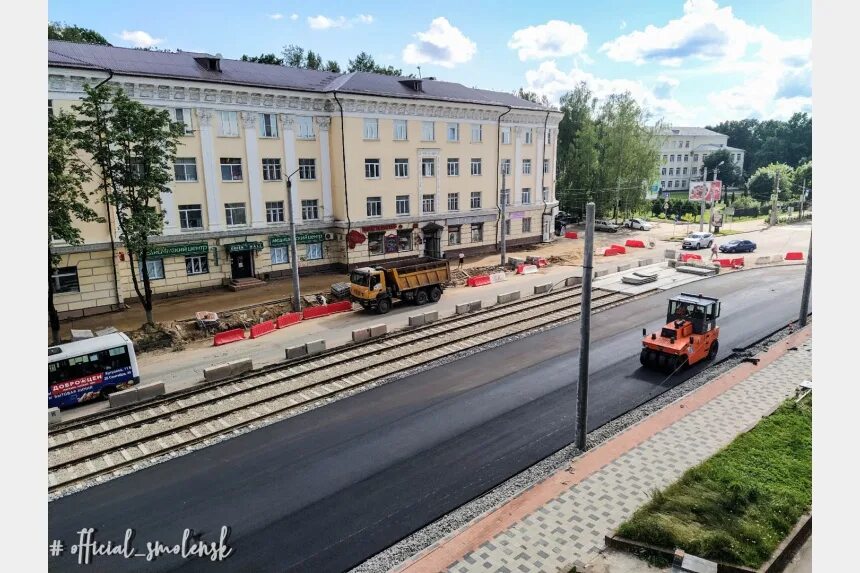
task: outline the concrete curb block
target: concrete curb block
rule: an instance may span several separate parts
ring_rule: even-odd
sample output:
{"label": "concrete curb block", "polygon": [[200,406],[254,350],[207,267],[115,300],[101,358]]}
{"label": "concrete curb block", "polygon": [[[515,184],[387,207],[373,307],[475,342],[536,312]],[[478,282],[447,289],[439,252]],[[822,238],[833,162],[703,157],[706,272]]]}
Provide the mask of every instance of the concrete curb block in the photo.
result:
{"label": "concrete curb block", "polygon": [[61,410],[57,407],[53,407],[48,409],[48,425],[49,427],[53,426],[62,422],[62,415]]}
{"label": "concrete curb block", "polygon": [[291,359],[303,357],[307,355],[307,350],[305,345],[298,345],[300,346],[288,347],[285,351],[286,359]]}
{"label": "concrete curb block", "polygon": [[582,284],[582,277],[569,277],[565,279],[565,285],[566,287],[577,286]]}
{"label": "concrete curb block", "polygon": [[669,259],[675,259],[676,257],[676,250],[669,249],[665,249],[667,250],[664,250],[664,258]]}
{"label": "concrete curb block", "polygon": [[362,342],[370,339],[371,336],[369,328],[363,328],[361,329],[357,329],[352,331],[352,338],[353,342]]}
{"label": "concrete curb block", "polygon": [[141,385],[137,387],[139,395],[139,399],[142,401],[160,396],[165,394],[165,387],[164,382],[159,381],[151,383],[145,385]]}
{"label": "concrete curb block", "polygon": [[468,313],[471,309],[471,303],[464,303],[460,304],[455,305],[455,314],[459,315]]}
{"label": "concrete curb block", "polygon": [[326,350],[326,343],[324,339],[319,339],[321,340],[310,341],[305,344],[306,354],[310,355],[318,354]]}
{"label": "concrete curb block", "polygon": [[470,307],[470,311],[474,311],[481,310],[482,306],[482,301],[480,300],[475,300],[477,301],[472,301],[469,303]]}
{"label": "concrete curb block", "polygon": [[517,300],[519,300],[521,295],[520,291],[511,291],[513,292],[504,293],[497,295],[497,304],[501,304],[511,302]]}
{"label": "concrete curb block", "polygon": [[768,264],[772,261],[770,256],[762,256],[757,258],[756,257],[755,264],[757,265]]}
{"label": "concrete curb block", "polygon": [[605,276],[609,274],[609,270],[608,269],[604,270],[594,271],[594,278],[597,278]]}
{"label": "concrete curb block", "polygon": [[552,289],[553,283],[543,283],[545,284],[535,285],[534,288],[534,294],[541,294],[548,293]]}
{"label": "concrete curb block", "polygon": [[370,334],[370,338],[381,336],[387,334],[387,324],[379,324],[377,325],[373,325],[368,327]]}
{"label": "concrete curb block", "polygon": [[632,264],[626,264],[622,265],[619,265],[617,268],[617,272],[621,272],[629,270],[632,266]]}
{"label": "concrete curb block", "polygon": [[773,263],[779,263],[784,261],[782,260],[784,260],[782,255],[772,255],[769,260]]}
{"label": "concrete curb block", "polygon": [[418,315],[413,315],[408,317],[408,323],[410,327],[423,326],[425,323],[425,317],[423,313]]}
{"label": "concrete curb block", "polygon": [[423,314],[424,324],[429,324],[439,320],[439,316],[438,311],[431,311]]}
{"label": "concrete curb block", "polygon": [[253,369],[253,365],[251,357],[220,364],[203,370],[205,381],[209,381],[220,380],[248,372]]}
{"label": "concrete curb block", "polygon": [[638,261],[638,265],[639,267],[646,266],[653,264],[653,259],[648,258],[650,259],[643,259]]}
{"label": "concrete curb block", "polygon": [[109,408],[115,408],[134,404],[140,401],[138,390],[138,388],[132,388],[127,390],[116,392],[109,395]]}

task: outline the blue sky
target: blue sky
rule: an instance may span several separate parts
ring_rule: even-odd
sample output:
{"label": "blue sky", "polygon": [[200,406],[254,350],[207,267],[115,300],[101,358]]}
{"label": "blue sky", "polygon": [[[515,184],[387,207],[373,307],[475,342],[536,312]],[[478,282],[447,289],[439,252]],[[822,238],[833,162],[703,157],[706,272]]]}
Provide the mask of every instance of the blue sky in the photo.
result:
{"label": "blue sky", "polygon": [[416,74],[420,64],[422,75],[500,91],[511,91],[521,86],[548,96],[553,101],[584,80],[598,97],[627,89],[655,115],[677,125],[701,125],[748,117],[785,119],[796,111],[811,111],[811,1],[767,0],[728,2],[724,0],[632,0],[508,2],[439,0],[424,8],[408,2],[371,2],[322,1],[314,4],[269,0],[238,3],[221,0],[202,2],[127,2],[51,0],[48,19],[95,29],[116,46],[145,46],[217,53],[229,58],[272,52],[279,54],[284,44],[296,44],[338,61],[344,69],[348,60],[364,49],[378,61]]}

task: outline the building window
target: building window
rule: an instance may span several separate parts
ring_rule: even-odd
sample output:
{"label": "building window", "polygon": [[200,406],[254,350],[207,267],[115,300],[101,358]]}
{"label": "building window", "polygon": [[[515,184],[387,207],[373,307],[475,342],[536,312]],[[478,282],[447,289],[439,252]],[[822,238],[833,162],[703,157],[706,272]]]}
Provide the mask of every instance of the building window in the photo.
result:
{"label": "building window", "polygon": [[668,175],[674,175],[674,168],[670,168],[669,171]]}
{"label": "building window", "polygon": [[318,260],[323,258],[323,243],[310,243],[306,245],[306,251],[305,260]]}
{"label": "building window", "polygon": [[281,163],[279,158],[266,158],[262,159],[263,173],[263,179],[266,181],[279,181],[281,178]]}
{"label": "building window", "polygon": [[369,232],[368,235],[368,249],[370,255],[380,255],[384,253],[384,232]]}
{"label": "building window", "polygon": [[543,162],[543,173],[545,174],[549,174],[550,172],[550,160],[548,159],[544,159]]}
{"label": "building window", "polygon": [[699,158],[699,155],[697,154],[693,154],[693,160],[694,162],[698,162]]}
{"label": "building window", "polygon": [[197,182],[196,158],[176,158],[174,165],[174,174],[176,182]]}
{"label": "building window", "polygon": [[55,269],[52,275],[54,293],[79,292],[79,284],[76,266],[71,267],[63,267]]}
{"label": "building window", "polygon": [[504,189],[500,191],[502,201],[506,205],[511,205],[511,194],[509,189]]}
{"label": "building window", "polygon": [[365,159],[365,177],[370,179],[374,179],[379,178],[380,174],[380,159]]}
{"label": "building window", "polygon": [[461,226],[448,226],[448,245],[457,245],[461,244]]}
{"label": "building window", "polygon": [[200,204],[193,204],[189,205],[179,205],[180,228],[185,230],[190,229],[201,229],[203,226],[202,209]]}
{"label": "building window", "polygon": [[509,159],[503,159],[501,163],[501,172],[505,175],[511,175],[511,160]]}
{"label": "building window", "polygon": [[306,221],[319,219],[319,213],[318,200],[301,200],[302,214],[302,220]]}
{"label": "building window", "polygon": [[664,188],[666,188],[666,183],[665,181],[661,181],[661,184],[660,182],[661,189]]}
{"label": "building window", "polygon": [[459,193],[448,193],[448,211],[459,211]]}
{"label": "building window", "polygon": [[689,158],[689,157],[690,156],[685,154],[683,157],[683,161],[686,162],[688,162]]}
{"label": "building window", "polygon": [[685,144],[685,148],[689,148],[690,141],[686,141]]}
{"label": "building window", "polygon": [[543,187],[542,190],[542,199],[545,203],[549,201],[549,188],[547,187]]}
{"label": "building window", "polygon": [[48,99],[48,114],[49,118],[54,117],[52,100]]}
{"label": "building window", "polygon": [[447,123],[447,140],[450,142],[459,142],[459,123]]}
{"label": "building window", "polygon": [[435,195],[429,194],[427,195],[423,195],[422,202],[422,213],[435,213]]}
{"label": "building window", "polygon": [[284,222],[284,201],[277,201],[275,202],[266,202],[266,215],[267,223],[279,223]]}
{"label": "building window", "polygon": [[552,130],[548,129],[546,131],[546,145],[552,145]]}
{"label": "building window", "polygon": [[449,176],[459,176],[459,158],[449,158],[447,161],[447,172]]}
{"label": "building window", "polygon": [[664,167],[662,168],[661,169],[661,175],[666,175],[667,171],[668,170]]}
{"label": "building window", "polygon": [[482,205],[481,196],[481,191],[472,191],[470,199],[470,209],[480,209]]}
{"label": "building window", "polygon": [[531,204],[531,189],[529,188],[522,188],[521,193],[521,203],[525,205]]}
{"label": "building window", "polygon": [[505,231],[504,231],[506,236],[510,236],[511,234],[511,220],[509,219],[505,221]]}
{"label": "building window", "polygon": [[245,203],[225,203],[226,220],[227,226],[246,225],[246,220]]}
{"label": "building window", "polygon": [[271,259],[271,264],[289,264],[289,248],[286,246],[282,246],[278,247],[270,247]]}
{"label": "building window", "polygon": [[398,250],[402,252],[407,251],[413,250],[412,241],[412,230],[397,230],[398,244]]}
{"label": "building window", "polygon": [[422,176],[427,177],[431,177],[435,176],[435,158],[422,158]]}
{"label": "building window", "polygon": [[220,162],[222,179],[224,181],[242,181],[242,170],[241,159],[237,158],[221,158]]}
{"label": "building window", "polygon": [[378,119],[364,118],[364,129],[363,136],[365,140],[378,140]]}
{"label": "building window", "polygon": [[298,139],[314,139],[315,135],[313,125],[313,118],[308,116],[296,116],[296,122],[298,126]]}
{"label": "building window", "polygon": [[532,128],[531,130],[530,128],[525,130],[525,135],[524,140],[525,144],[532,144]]}
{"label": "building window", "polygon": [[[147,273],[150,279],[164,279],[164,270],[163,259],[148,259],[146,262]],[[138,263],[138,270],[141,275],[143,274],[142,267],[139,260]]]}
{"label": "building window", "polygon": [[522,221],[522,232],[525,233],[531,232],[531,218],[529,217],[527,218],[523,218]]}
{"label": "building window", "polygon": [[174,115],[175,121],[184,125],[184,135],[193,135],[192,118],[192,113],[191,109],[185,108],[176,108],[174,111]]}
{"label": "building window", "polygon": [[430,121],[423,121],[422,124],[422,141],[435,141],[435,135],[434,122]]}
{"label": "building window", "polygon": [[529,159],[526,159],[522,160],[522,173],[527,175],[532,173],[531,172],[531,160]]}
{"label": "building window", "polygon": [[381,197],[368,197],[366,207],[367,217],[380,217],[382,214],[382,204]]}
{"label": "building window", "polygon": [[209,274],[208,261],[208,257],[204,255],[200,256],[186,256],[185,260],[187,275]]}
{"label": "building window", "polygon": [[670,155],[670,159],[669,157],[670,162],[674,162],[675,160],[675,155]]}
{"label": "building window", "polygon": [[682,141],[678,141],[678,148],[682,148],[683,147],[683,143]]}
{"label": "building window", "polygon": [[316,180],[315,159],[298,159],[299,175],[299,180]]}
{"label": "building window", "polygon": [[471,226],[471,242],[474,243],[483,242],[483,223],[472,223]]}
{"label": "building window", "polygon": [[278,138],[277,116],[273,114],[260,113],[260,136],[266,138]]}
{"label": "building window", "polygon": [[396,215],[409,215],[410,211],[409,201],[410,197],[407,195],[397,195],[396,198]]}
{"label": "building window", "polygon": [[680,182],[679,180],[675,180],[675,186],[676,188],[680,188]]}
{"label": "building window", "polygon": [[482,124],[472,124],[471,129],[471,143],[482,143]]}
{"label": "building window", "polygon": [[480,176],[482,173],[482,162],[481,158],[471,158],[471,175],[476,175]]}
{"label": "building window", "polygon": [[672,182],[670,179],[667,183],[667,187],[670,188],[672,188]]}
{"label": "building window", "polygon": [[501,129],[501,140],[502,144],[510,144],[511,140],[511,131],[510,127],[505,127]]}
{"label": "building window", "polygon": [[407,140],[407,120],[394,120],[394,140],[402,141]]}
{"label": "building window", "polygon": [[234,111],[221,111],[220,114],[220,135],[227,137],[238,137],[239,133],[238,120],[238,114]]}
{"label": "building window", "polygon": [[397,158],[394,160],[395,174],[395,178],[407,178],[409,175],[409,160],[406,158]]}
{"label": "building window", "polygon": [[686,167],[684,167],[683,170],[683,175],[687,175],[688,168]]}

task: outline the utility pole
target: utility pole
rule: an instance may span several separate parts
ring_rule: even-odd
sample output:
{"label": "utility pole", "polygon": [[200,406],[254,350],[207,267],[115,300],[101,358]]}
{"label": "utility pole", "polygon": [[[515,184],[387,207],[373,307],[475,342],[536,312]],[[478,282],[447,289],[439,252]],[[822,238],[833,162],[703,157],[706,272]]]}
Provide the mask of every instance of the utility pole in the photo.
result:
{"label": "utility pole", "polygon": [[292,197],[292,186],[290,178],[300,170],[298,169],[286,177],[287,199],[287,207],[289,214],[289,225],[291,238],[290,247],[290,258],[293,289],[292,305],[294,312],[301,312],[301,303],[297,247]]}
{"label": "utility pole", "polygon": [[812,275],[812,236],[810,232],[810,239],[807,257],[803,291],[800,310],[799,323],[800,327],[806,326],[809,306]]}
{"label": "utility pole", "polygon": [[[712,196],[711,199],[711,203],[709,221],[709,233],[712,232],[713,213],[715,204],[716,202],[716,198]],[[719,173],[719,168],[724,162],[723,160],[715,167],[712,181],[717,181],[718,171]]]}
{"label": "utility pole", "polygon": [[[701,206],[700,223],[699,227],[699,231],[702,232],[703,230],[703,224],[705,213],[705,194],[703,194]],[[704,170],[703,183],[706,187],[707,179],[707,167],[703,167]]]}
{"label": "utility pole", "polygon": [[616,183],[616,196],[615,219],[615,223],[618,224],[618,216],[620,200],[620,176]]}
{"label": "utility pole", "polygon": [[778,221],[777,210],[777,201],[779,189],[779,172],[776,172],[775,177],[775,186],[774,190],[772,194],[772,201],[770,219],[770,225],[772,226],[776,225]]}
{"label": "utility pole", "polygon": [[505,172],[503,167],[502,169],[502,178],[501,201],[501,229],[500,233],[501,239],[501,266],[504,267],[506,263],[506,229],[507,227],[506,214],[507,192],[505,186]]}
{"label": "utility pole", "polygon": [[594,236],[595,205],[592,201],[586,204],[586,222],[581,297],[581,310],[580,317],[581,335],[579,365],[579,378],[577,388],[577,418],[576,447],[581,451],[586,451],[587,419],[587,405],[590,335],[590,324],[593,266]]}
{"label": "utility pole", "polygon": [[804,178],[799,202],[799,221],[803,219],[803,209],[806,191],[805,182]]}

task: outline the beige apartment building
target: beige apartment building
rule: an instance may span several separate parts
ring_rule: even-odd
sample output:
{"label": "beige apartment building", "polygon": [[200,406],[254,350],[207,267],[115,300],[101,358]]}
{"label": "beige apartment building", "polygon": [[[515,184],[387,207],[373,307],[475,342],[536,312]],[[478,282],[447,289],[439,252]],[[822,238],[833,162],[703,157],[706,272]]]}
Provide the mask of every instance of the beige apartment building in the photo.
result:
{"label": "beige apartment building", "polygon": [[[106,81],[142,103],[167,110],[186,127],[177,154],[171,192],[161,195],[166,221],[162,236],[154,237],[148,263],[154,292],[160,297],[289,276],[296,264],[300,273],[352,268],[402,258],[455,256],[497,250],[503,224],[508,245],[550,241],[558,206],[555,195],[556,140],[561,113],[505,93],[476,89],[433,79],[402,78],[360,72],[341,74],[230,60],[208,54],[158,52],[49,41],[49,113],[70,108],[83,96],[83,86]],[[95,197],[92,204],[106,222],[82,224],[83,246],[53,245],[63,260],[54,279],[56,306],[63,317],[105,312],[135,297],[128,260],[112,215]],[[289,258],[289,211],[297,225],[298,262]],[[502,223],[499,201],[502,169],[507,190],[506,221]],[[287,205],[286,179],[292,180],[292,205]]]}

